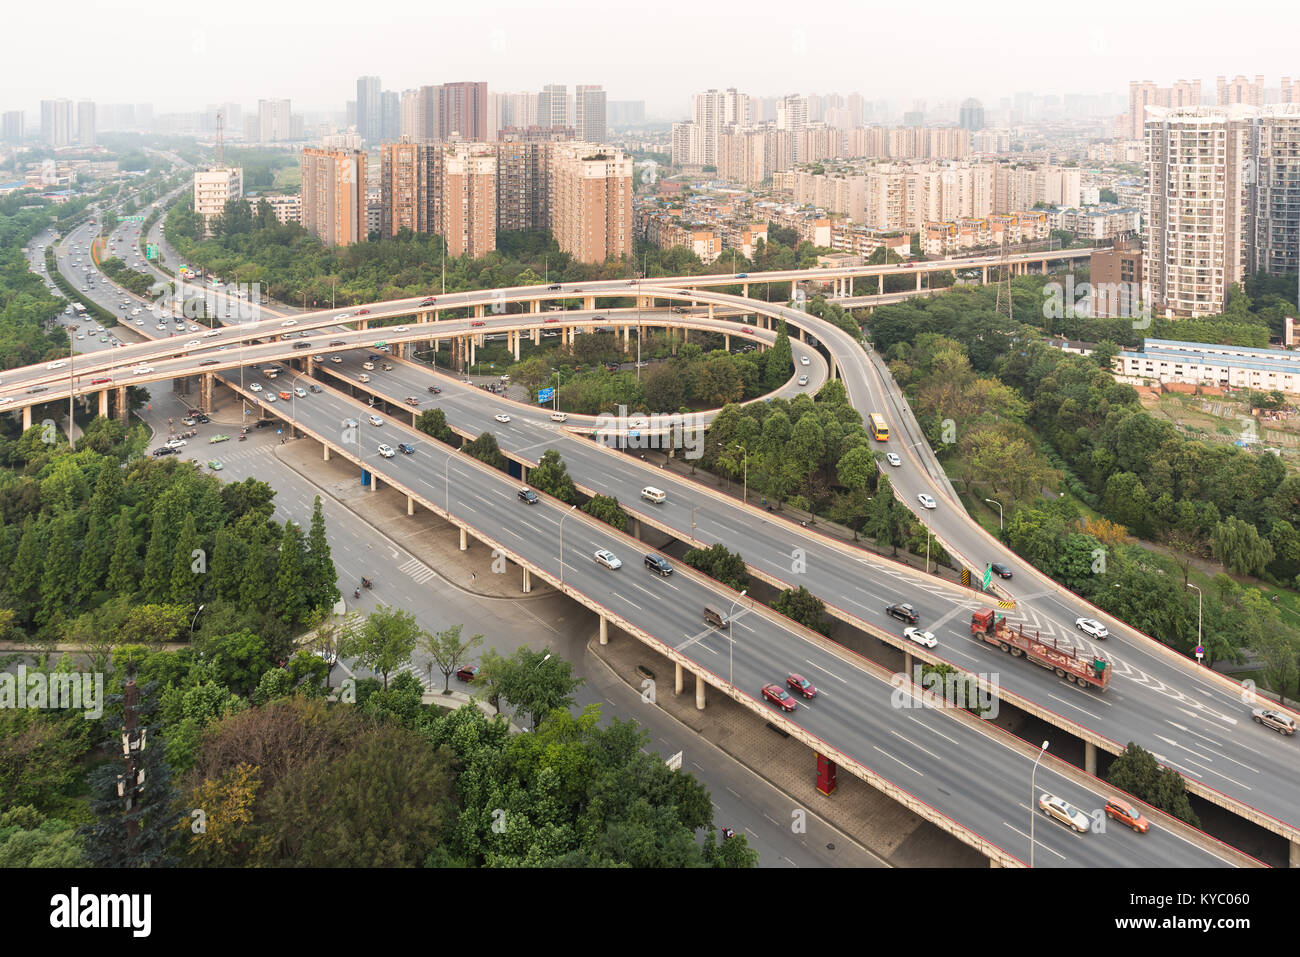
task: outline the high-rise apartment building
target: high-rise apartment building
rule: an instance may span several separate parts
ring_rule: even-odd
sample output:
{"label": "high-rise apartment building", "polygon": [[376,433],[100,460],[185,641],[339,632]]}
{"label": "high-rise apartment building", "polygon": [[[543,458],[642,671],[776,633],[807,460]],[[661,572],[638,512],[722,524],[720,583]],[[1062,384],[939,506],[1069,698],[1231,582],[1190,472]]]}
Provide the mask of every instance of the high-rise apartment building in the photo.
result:
{"label": "high-rise apartment building", "polygon": [[377,76],[361,76],[357,81],[356,118],[357,130],[365,143],[377,145],[382,141],[383,125],[381,79]]}
{"label": "high-rise apartment building", "polygon": [[48,145],[55,148],[67,146],[72,144],[74,132],[74,120],[72,102],[66,99],[41,101],[41,130],[42,140]]}
{"label": "high-rise apartment building", "polygon": [[456,82],[442,85],[439,89],[438,122],[439,131],[438,139],[448,141],[454,138],[469,142],[484,141],[488,136],[487,82]]}
{"label": "high-rise apartment building", "polygon": [[1250,173],[1247,177],[1250,248],[1248,267],[1251,272],[1262,271],[1272,275],[1292,274],[1300,270],[1300,102],[1263,106],[1250,121]]}
{"label": "high-rise apartment building", "polygon": [[674,165],[700,165],[704,162],[703,139],[703,129],[697,122],[678,122],[671,125],[671,160]]}
{"label": "high-rise apartment building", "polygon": [[404,142],[418,142],[422,140],[422,118],[420,98],[420,93],[416,88],[401,92],[400,108],[401,112],[400,139]]}
{"label": "high-rise apartment building", "polygon": [[606,94],[600,85],[578,85],[575,89],[575,113],[574,126],[577,139],[589,142],[603,142],[607,133]]}
{"label": "high-rise apartment building", "polygon": [[702,152],[698,161],[708,165],[716,165],[718,161],[718,151],[721,137],[731,129],[748,127],[755,119],[752,114],[752,104],[748,95],[740,93],[733,87],[721,92],[713,88],[692,97],[692,121],[698,126]]}
{"label": "high-rise apartment building", "polygon": [[569,115],[567,85],[550,84],[543,87],[538,99],[537,114],[537,124],[544,127],[567,127],[572,125]]}
{"label": "high-rise apartment building", "polygon": [[433,142],[438,141],[442,138],[443,133],[439,125],[441,94],[442,85],[424,85],[419,88],[418,106],[421,125],[420,135],[415,139],[420,142]]}
{"label": "high-rise apartment building", "polygon": [[1244,76],[1238,75],[1229,82],[1223,75],[1216,78],[1216,106],[1223,107],[1235,105],[1245,105],[1259,107],[1264,106],[1264,79],[1262,75],[1257,75],[1253,83],[1247,80]]}
{"label": "high-rise apartment building", "polygon": [[970,98],[962,102],[959,112],[958,126],[970,132],[982,130],[985,126],[984,107],[978,99]]}
{"label": "high-rise apartment building", "polygon": [[1289,103],[1300,103],[1300,79],[1293,80],[1289,77],[1281,77],[1280,88],[1280,102],[1284,104]]}
{"label": "high-rise apartment building", "polygon": [[789,95],[781,98],[777,103],[776,118],[776,126],[778,130],[796,132],[804,128],[809,122],[809,98],[801,95]]}
{"label": "high-rise apartment building", "polygon": [[1180,80],[1168,88],[1158,87],[1150,81],[1130,81],[1129,110],[1120,120],[1120,134],[1122,138],[1135,140],[1144,138],[1144,124],[1147,108],[1152,106],[1176,109],[1198,106],[1201,101],[1201,80],[1190,81]]}
{"label": "high-rise apartment building", "polygon": [[308,148],[303,150],[301,160],[302,226],[327,245],[347,245],[365,239],[367,227],[367,157],[365,152]]}
{"label": "high-rise apartment building", "polygon": [[559,246],[580,262],[601,263],[610,258],[632,255],[634,230],[633,197],[633,160],[620,151],[588,143],[550,143],[551,229]]}
{"label": "high-rise apartment building", "polygon": [[383,144],[381,151],[381,197],[382,207],[380,228],[381,236],[392,237],[405,230],[417,233],[432,232],[432,212],[430,192],[431,178],[436,176],[434,169],[435,147],[414,143]]}
{"label": "high-rise apartment building", "polygon": [[5,143],[16,144],[21,142],[25,133],[25,117],[23,111],[6,111],[0,119],[0,137]]}
{"label": "high-rise apartment building", "polygon": [[224,214],[227,202],[242,199],[243,192],[242,168],[222,167],[209,167],[195,171],[193,178],[193,203],[195,212],[203,218],[206,229],[210,229],[211,221],[216,217]]}
{"label": "high-rise apartment building", "polygon": [[478,258],[494,250],[497,228],[497,175],[496,156],[491,147],[483,144],[456,144],[444,148],[441,194],[441,221],[439,231],[446,241],[449,254],[455,256],[467,255]]}
{"label": "high-rise apartment building", "polygon": [[268,99],[258,101],[258,142],[265,144],[288,141],[292,138],[291,125],[291,104],[289,99]]}
{"label": "high-rise apartment building", "polygon": [[381,91],[381,137],[383,142],[393,142],[400,139],[401,131],[401,101],[400,94],[395,91]]}
{"label": "high-rise apartment building", "polygon": [[497,218],[499,231],[529,231],[549,228],[549,164],[546,143],[521,140],[508,140],[496,143],[497,173]]}
{"label": "high-rise apartment building", "polygon": [[96,145],[96,104],[92,101],[82,101],[77,104],[77,142],[80,146],[89,147]]}
{"label": "high-rise apartment building", "polygon": [[645,123],[645,102],[641,100],[632,100],[628,101],[607,101],[607,121],[610,127],[623,127],[641,124]]}
{"label": "high-rise apartment building", "polygon": [[1251,128],[1243,108],[1196,107],[1181,109],[1146,107],[1145,166],[1146,185],[1144,219],[1147,224],[1147,242],[1143,257],[1145,278],[1150,287],[1153,308],[1161,315],[1180,317],[1216,315],[1224,310],[1228,288],[1240,281],[1247,267],[1247,183]]}

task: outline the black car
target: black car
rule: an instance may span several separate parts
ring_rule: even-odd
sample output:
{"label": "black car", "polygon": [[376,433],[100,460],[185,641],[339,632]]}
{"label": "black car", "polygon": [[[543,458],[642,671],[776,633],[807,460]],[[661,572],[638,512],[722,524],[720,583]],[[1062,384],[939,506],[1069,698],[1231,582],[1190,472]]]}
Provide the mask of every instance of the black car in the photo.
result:
{"label": "black car", "polygon": [[1011,579],[1013,576],[1011,571],[1006,565],[999,563],[992,563],[990,566],[992,573],[1004,579]]}
{"label": "black car", "polygon": [[519,490],[517,497],[528,505],[537,504],[540,500],[535,492],[528,488],[524,488]]}
{"label": "black car", "polygon": [[44,386],[35,386],[27,390],[28,394],[37,394],[46,391],[48,391],[48,387]]}
{"label": "black car", "polygon": [[258,429],[271,426],[275,424],[273,420],[269,419],[261,419],[256,422],[254,427]]}
{"label": "black car", "polygon": [[400,443],[397,448],[404,454],[414,454],[415,448],[411,443]]}
{"label": "black car", "polygon": [[885,613],[909,624],[916,624],[919,619],[915,610],[910,603],[895,603],[886,607]]}
{"label": "black car", "polygon": [[208,424],[211,420],[206,414],[202,414],[196,417],[196,421],[202,424]]}
{"label": "black car", "polygon": [[644,557],[644,565],[660,576],[665,577],[672,574],[673,569],[670,563],[660,556],[652,553],[647,553]]}
{"label": "black car", "polygon": [[198,364],[201,366],[205,366],[217,364],[219,360],[215,359],[204,359]]}
{"label": "black car", "polygon": [[332,347],[347,345],[344,340],[334,340],[329,342],[329,346]]}
{"label": "black car", "polygon": [[179,449],[163,446],[154,450],[152,454],[155,456],[162,456],[174,454],[179,454]]}

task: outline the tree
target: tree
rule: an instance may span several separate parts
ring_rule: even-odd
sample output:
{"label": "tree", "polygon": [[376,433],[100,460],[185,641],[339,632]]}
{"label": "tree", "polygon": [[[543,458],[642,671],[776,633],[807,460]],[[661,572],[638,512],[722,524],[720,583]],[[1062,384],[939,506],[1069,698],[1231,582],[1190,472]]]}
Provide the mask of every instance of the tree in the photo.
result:
{"label": "tree", "polygon": [[685,563],[737,591],[745,590],[748,586],[748,576],[743,559],[738,553],[731,552],[723,544],[715,544],[707,548],[693,548],[688,550],[682,558]]}
{"label": "tree", "polygon": [[1274,558],[1273,548],[1266,539],[1261,538],[1256,527],[1233,516],[1216,525],[1211,542],[1211,550],[1214,557],[1235,573],[1259,576]]}
{"label": "tree", "polygon": [[781,320],[778,326],[778,332],[772,348],[767,354],[763,380],[763,386],[768,391],[773,391],[786,383],[794,373],[793,357],[785,322]]}
{"label": "tree", "polygon": [[300,622],[310,609],[307,599],[306,583],[303,565],[302,540],[301,529],[291,521],[286,521],[282,532],[275,585],[275,607],[279,615],[289,622]]}
{"label": "tree", "polygon": [[309,609],[327,610],[332,608],[341,596],[337,584],[338,575],[332,559],[325,526],[322,499],[318,494],[314,500],[312,518],[306,542],[304,565],[306,604]]}
{"label": "tree", "polygon": [[610,525],[620,531],[626,531],[628,522],[626,513],[620,508],[617,498],[601,495],[596,495],[587,504],[582,507],[583,511],[597,519]]}
{"label": "tree", "polygon": [[145,558],[144,580],[142,586],[145,597],[149,600],[155,601],[163,599],[170,583],[169,576],[171,571],[173,550],[172,534],[167,527],[165,511],[161,508],[155,506],[153,514],[152,531]]}
{"label": "tree", "polygon": [[1160,767],[1152,755],[1131,741],[1123,753],[1113,761],[1106,778],[1110,784],[1150,804],[1195,827],[1200,827],[1199,819],[1191,807],[1186,794],[1185,782],[1180,774],[1172,769]]}
{"label": "tree", "polygon": [[566,504],[575,504],[578,497],[577,489],[567,472],[567,467],[557,451],[553,449],[547,449],[542,455],[537,465],[529,471],[529,481],[533,487],[554,497]]}
{"label": "tree", "polygon": [[824,617],[825,606],[823,602],[801,585],[798,589],[784,589],[772,603],[771,607],[776,611],[814,631],[829,635],[830,624]]}
{"label": "tree", "polygon": [[455,444],[457,436],[447,425],[444,411],[440,408],[423,410],[416,419],[415,427],[419,430],[446,444]]}
{"label": "tree", "polygon": [[489,432],[484,432],[476,439],[467,443],[462,447],[462,451],[499,470],[506,471],[508,463],[505,455],[501,452],[494,436]]}
{"label": "tree", "polygon": [[458,670],[464,663],[471,652],[482,644],[484,635],[478,633],[465,641],[461,641],[462,624],[456,624],[442,631],[432,634],[422,631],[419,638],[419,647],[430,656],[430,672],[436,667],[444,676],[444,694],[449,693],[449,683],[450,675]]}
{"label": "tree", "polygon": [[198,535],[193,513],[187,515],[176,543],[171,570],[170,585],[170,596],[172,601],[181,604],[195,603],[200,590],[200,579],[193,569],[193,554],[198,546]]}
{"label": "tree", "polygon": [[132,594],[138,581],[138,554],[126,507],[119,510],[116,526],[115,542],[106,585],[109,592],[118,596],[126,596]]}
{"label": "tree", "polygon": [[521,646],[508,658],[502,684],[504,696],[522,712],[530,717],[533,729],[537,729],[541,721],[557,709],[567,709],[574,703],[573,690],[585,683],[585,679],[573,677],[571,663],[549,652],[538,652]]}
{"label": "tree", "polygon": [[388,687],[389,675],[408,663],[421,635],[421,631],[412,613],[381,604],[366,620],[359,630],[347,641],[341,654],[347,657],[355,657],[362,666],[382,675],[384,689]]}

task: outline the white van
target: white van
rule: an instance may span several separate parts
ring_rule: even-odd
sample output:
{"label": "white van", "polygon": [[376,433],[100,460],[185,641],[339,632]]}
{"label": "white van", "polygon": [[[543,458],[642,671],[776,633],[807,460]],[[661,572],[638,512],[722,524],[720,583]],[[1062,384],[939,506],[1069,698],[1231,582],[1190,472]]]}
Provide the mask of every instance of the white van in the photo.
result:
{"label": "white van", "polygon": [[666,498],[666,493],[662,490],[648,485],[641,490],[641,497],[646,500],[655,503],[662,503]]}
{"label": "white van", "polygon": [[561,422],[565,422],[567,419],[567,413],[556,411],[551,413],[550,418],[552,421]]}

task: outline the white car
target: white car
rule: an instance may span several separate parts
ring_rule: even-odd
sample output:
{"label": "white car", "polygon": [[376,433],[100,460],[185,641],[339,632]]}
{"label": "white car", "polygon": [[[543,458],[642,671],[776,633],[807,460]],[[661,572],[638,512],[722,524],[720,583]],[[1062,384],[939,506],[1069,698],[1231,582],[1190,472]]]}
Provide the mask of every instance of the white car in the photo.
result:
{"label": "white car", "polygon": [[1055,795],[1044,793],[1039,799],[1038,804],[1040,809],[1049,816],[1054,818],[1081,833],[1085,833],[1089,830],[1090,820],[1086,814]]}
{"label": "white car", "polygon": [[293,389],[295,396],[305,398],[307,394],[306,390],[299,386]]}
{"label": "white car", "polygon": [[249,387],[251,391],[256,392],[260,392],[264,389],[260,383],[253,382]]}
{"label": "white car", "polygon": [[380,455],[386,458],[392,458],[395,454],[395,450],[390,446],[386,444],[380,444],[377,449]]}
{"label": "white car", "polygon": [[141,318],[134,319],[134,324],[140,327],[143,327],[145,321]]}
{"label": "white car", "polygon": [[509,415],[504,413],[499,413],[494,416],[494,418],[497,422],[504,423],[508,423],[512,420]]}
{"label": "white car", "polygon": [[382,426],[384,423],[382,418],[371,413],[368,417],[369,424],[373,426]]}
{"label": "white car", "polygon": [[810,360],[808,356],[804,355],[800,357],[800,361],[801,365],[806,366],[810,365]]}
{"label": "white car", "polygon": [[901,459],[899,455],[890,451],[889,453],[886,453],[886,460],[891,467],[901,467]]}
{"label": "white car", "polygon": [[46,368],[48,370],[60,369],[66,366],[66,362],[61,360],[57,360],[47,363]]}
{"label": "white car", "polygon": [[551,413],[550,418],[552,421],[561,422],[565,422],[567,419],[567,413],[556,411]]}
{"label": "white car", "polygon": [[273,403],[277,401],[277,395],[273,392],[267,392],[264,397],[265,401],[269,403]]}
{"label": "white car", "polygon": [[179,448],[184,446],[187,444],[186,440],[178,438],[171,438],[165,443],[168,448]]}
{"label": "white car", "polygon": [[187,349],[199,347],[201,344],[199,340],[191,340],[185,344],[185,348]]}
{"label": "white car", "polygon": [[78,333],[76,337],[76,338],[80,340],[84,340],[86,338],[85,333]]}
{"label": "white car", "polygon": [[1108,630],[1102,623],[1094,619],[1086,618],[1080,618],[1076,619],[1075,628],[1097,639],[1104,639],[1108,637]]}
{"label": "white car", "polygon": [[904,629],[903,633],[904,637],[924,647],[933,648],[937,646],[937,640],[934,634],[916,627],[909,627]]}
{"label": "white car", "polygon": [[804,374],[799,376],[798,385],[803,386],[807,385],[809,380],[808,375]]}
{"label": "white car", "polygon": [[918,493],[918,500],[923,507],[927,509],[935,509],[937,504],[933,497],[932,497],[926,493]]}
{"label": "white car", "polygon": [[622,562],[608,550],[600,549],[595,552],[593,557],[596,562],[612,570],[621,569]]}
{"label": "white car", "polygon": [[399,332],[404,332],[408,331],[408,327],[404,325],[401,325],[396,327],[394,331]]}
{"label": "white car", "polygon": [[286,319],[280,323],[281,327],[288,327],[296,325],[297,321],[294,319]]}
{"label": "white car", "polygon": [[[348,319],[351,317],[351,313],[344,313],[335,316],[334,318],[336,321],[340,321]],[[295,323],[290,322],[286,322],[281,325],[289,325]]]}
{"label": "white car", "polygon": [[162,323],[156,324],[156,330],[165,332],[167,330],[167,326]]}

